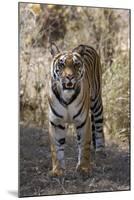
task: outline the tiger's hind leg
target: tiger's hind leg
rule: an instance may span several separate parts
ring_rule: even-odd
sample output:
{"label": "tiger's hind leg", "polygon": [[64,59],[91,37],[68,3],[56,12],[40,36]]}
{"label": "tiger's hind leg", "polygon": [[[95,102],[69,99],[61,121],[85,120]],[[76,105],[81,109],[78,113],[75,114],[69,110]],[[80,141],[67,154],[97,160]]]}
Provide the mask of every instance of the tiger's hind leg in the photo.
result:
{"label": "tiger's hind leg", "polygon": [[92,139],[93,145],[96,151],[96,152],[103,151],[105,146],[104,134],[103,129],[103,108],[101,96],[100,96],[93,101],[92,99],[91,113],[92,129]]}
{"label": "tiger's hind leg", "polygon": [[91,135],[90,120],[88,116],[86,120],[84,123],[82,123],[76,127],[77,133],[78,149],[79,150],[78,155],[78,161],[77,165],[76,170],[83,173],[89,173],[91,168],[90,163],[90,149]]}
{"label": "tiger's hind leg", "polygon": [[51,147],[52,164],[52,172],[51,170],[50,175],[55,176],[62,176],[64,173],[65,167],[64,152],[65,136],[66,130],[64,126],[62,125],[57,125],[52,122],[50,122],[49,125],[49,135]]}

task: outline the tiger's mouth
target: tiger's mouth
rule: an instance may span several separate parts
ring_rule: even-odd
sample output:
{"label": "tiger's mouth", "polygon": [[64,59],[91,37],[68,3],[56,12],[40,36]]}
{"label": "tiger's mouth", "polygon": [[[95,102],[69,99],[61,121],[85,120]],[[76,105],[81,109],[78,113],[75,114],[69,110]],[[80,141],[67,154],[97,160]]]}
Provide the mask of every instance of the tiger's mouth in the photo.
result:
{"label": "tiger's mouth", "polygon": [[63,88],[63,90],[74,90],[75,88],[75,84],[70,81],[71,82],[65,83],[62,84]]}

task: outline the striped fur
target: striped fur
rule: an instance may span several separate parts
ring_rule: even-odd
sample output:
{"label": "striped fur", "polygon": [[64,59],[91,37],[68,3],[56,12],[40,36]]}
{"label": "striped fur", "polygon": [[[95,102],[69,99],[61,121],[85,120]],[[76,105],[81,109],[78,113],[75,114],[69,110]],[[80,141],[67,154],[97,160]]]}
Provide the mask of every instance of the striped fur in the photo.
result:
{"label": "striped fur", "polygon": [[99,57],[95,50],[91,47],[86,45],[80,45],[71,51],[65,52],[59,52],[58,48],[53,45],[52,48],[52,54],[54,57],[52,62],[51,71],[51,78],[49,98],[49,131],[51,144],[52,160],[52,167],[53,165],[52,173],[55,175],[61,175],[65,168],[64,152],[65,138],[68,123],[74,123],[76,127],[78,145],[79,149],[77,169],[86,172],[90,171],[90,149],[91,139],[93,142],[94,148],[97,150],[104,148],[103,120],[103,110],[101,94],[101,66]]}

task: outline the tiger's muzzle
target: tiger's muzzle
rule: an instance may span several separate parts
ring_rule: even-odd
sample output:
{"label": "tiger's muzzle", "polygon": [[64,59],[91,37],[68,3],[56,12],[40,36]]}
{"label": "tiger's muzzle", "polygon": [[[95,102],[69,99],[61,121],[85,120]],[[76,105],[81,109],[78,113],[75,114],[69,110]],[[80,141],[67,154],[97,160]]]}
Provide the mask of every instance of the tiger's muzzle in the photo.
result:
{"label": "tiger's muzzle", "polygon": [[76,85],[76,78],[72,75],[68,75],[65,77],[64,78],[62,81],[63,90],[74,90]]}

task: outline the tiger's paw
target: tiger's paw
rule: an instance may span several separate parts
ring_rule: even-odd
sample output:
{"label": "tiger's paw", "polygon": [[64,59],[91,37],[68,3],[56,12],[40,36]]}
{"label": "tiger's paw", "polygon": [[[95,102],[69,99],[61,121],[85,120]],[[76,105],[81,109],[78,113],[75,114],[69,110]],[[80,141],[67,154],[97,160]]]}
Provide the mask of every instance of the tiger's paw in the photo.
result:
{"label": "tiger's paw", "polygon": [[88,162],[88,164],[84,165],[86,164],[77,164],[76,169],[76,171],[80,173],[81,174],[90,174],[91,170],[91,166],[89,164]]}
{"label": "tiger's paw", "polygon": [[57,169],[53,169],[50,171],[49,172],[49,176],[54,177],[52,176],[56,177],[54,176],[60,177],[64,175],[64,172],[65,170],[61,168]]}
{"label": "tiger's paw", "polygon": [[80,178],[84,181],[85,181],[91,177],[91,167],[87,166],[79,165],[77,165],[76,170],[77,173],[79,178]]}
{"label": "tiger's paw", "polygon": [[99,147],[101,148],[97,148],[95,152],[95,156],[98,160],[98,158],[102,159],[106,159],[107,155],[105,151],[105,148],[103,147]]}

